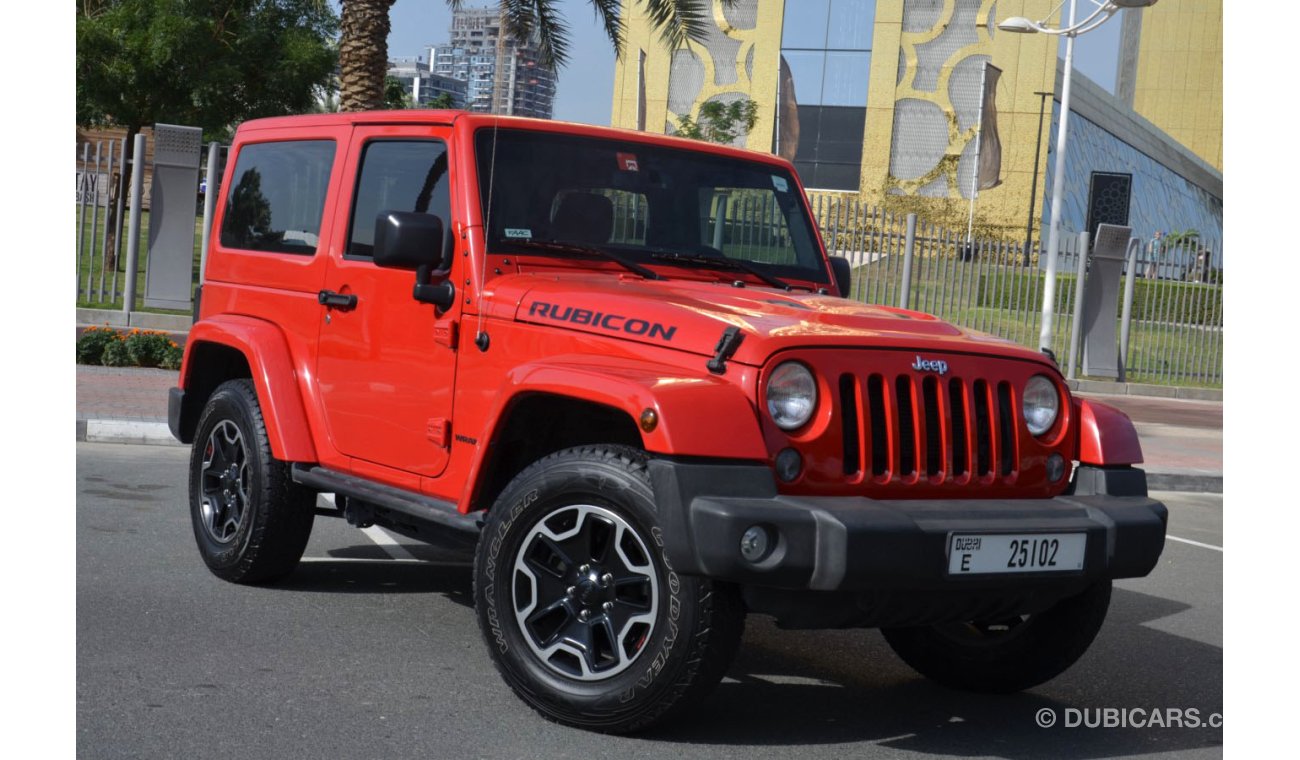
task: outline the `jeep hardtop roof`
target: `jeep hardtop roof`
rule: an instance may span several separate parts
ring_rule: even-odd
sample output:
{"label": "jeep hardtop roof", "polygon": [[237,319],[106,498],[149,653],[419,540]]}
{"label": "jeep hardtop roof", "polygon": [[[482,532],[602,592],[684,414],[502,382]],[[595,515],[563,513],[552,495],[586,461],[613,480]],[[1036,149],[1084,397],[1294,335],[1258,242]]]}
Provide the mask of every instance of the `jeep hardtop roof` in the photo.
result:
{"label": "jeep hardtop roof", "polygon": [[482,127],[498,126],[503,129],[522,129],[579,135],[587,137],[639,142],[714,154],[780,166],[794,172],[791,163],[775,155],[696,140],[647,132],[562,121],[486,114],[455,110],[407,109],[321,114],[309,114],[266,118],[247,121],[239,126],[236,135],[263,130],[354,125],[419,124],[463,127],[472,130]]}

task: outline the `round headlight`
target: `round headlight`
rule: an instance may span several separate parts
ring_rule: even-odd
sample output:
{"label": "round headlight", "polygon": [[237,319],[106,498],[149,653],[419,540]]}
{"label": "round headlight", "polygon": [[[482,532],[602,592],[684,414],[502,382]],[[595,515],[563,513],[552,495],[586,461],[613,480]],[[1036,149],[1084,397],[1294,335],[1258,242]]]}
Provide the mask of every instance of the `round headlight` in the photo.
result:
{"label": "round headlight", "polygon": [[1056,386],[1050,379],[1042,375],[1034,375],[1025,385],[1023,396],[1023,408],[1026,425],[1031,434],[1039,436],[1051,429],[1059,414],[1060,398]]}
{"label": "round headlight", "polygon": [[792,430],[805,424],[811,417],[816,406],[817,398],[816,383],[810,371],[802,364],[795,362],[786,362],[775,369],[767,385],[766,394],[766,404],[770,415],[777,426],[785,430]]}

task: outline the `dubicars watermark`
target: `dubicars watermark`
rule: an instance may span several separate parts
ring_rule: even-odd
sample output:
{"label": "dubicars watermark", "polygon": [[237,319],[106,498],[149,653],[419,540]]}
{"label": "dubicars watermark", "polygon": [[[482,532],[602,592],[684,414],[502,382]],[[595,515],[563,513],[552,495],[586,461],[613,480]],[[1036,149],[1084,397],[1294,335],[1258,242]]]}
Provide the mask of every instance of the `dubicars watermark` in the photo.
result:
{"label": "dubicars watermark", "polygon": [[1222,728],[1222,713],[1206,713],[1196,708],[1144,708],[1140,707],[1124,708],[1115,707],[1087,708],[1068,707],[1059,709],[1044,707],[1035,712],[1035,723],[1042,728],[1050,728],[1059,725],[1065,728],[1135,728],[1139,729],[1154,728]]}

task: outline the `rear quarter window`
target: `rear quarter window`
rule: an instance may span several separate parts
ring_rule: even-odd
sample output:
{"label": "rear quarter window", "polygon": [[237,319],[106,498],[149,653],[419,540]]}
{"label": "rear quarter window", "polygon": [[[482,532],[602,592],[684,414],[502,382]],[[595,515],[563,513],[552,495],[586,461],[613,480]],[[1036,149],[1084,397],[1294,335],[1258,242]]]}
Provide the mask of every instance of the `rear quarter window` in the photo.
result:
{"label": "rear quarter window", "polygon": [[221,246],[237,249],[312,256],[317,251],[326,195],[335,152],[335,143],[331,139],[248,144],[241,147],[225,201],[226,205],[220,235]]}

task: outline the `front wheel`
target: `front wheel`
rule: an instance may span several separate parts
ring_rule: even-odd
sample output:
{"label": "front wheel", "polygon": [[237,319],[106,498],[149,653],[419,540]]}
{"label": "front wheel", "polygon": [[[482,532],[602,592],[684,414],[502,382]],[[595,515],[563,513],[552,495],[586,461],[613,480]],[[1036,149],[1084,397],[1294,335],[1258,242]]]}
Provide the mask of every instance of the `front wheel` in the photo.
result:
{"label": "front wheel", "polygon": [[1043,612],[994,620],[961,622],[922,627],[881,629],[884,637],[897,654],[917,672],[945,686],[970,691],[990,693],[1011,693],[1036,686],[1061,674],[1082,656],[1098,633],[1106,615],[1111,594],[1111,581],[1097,582],[1079,595],[1062,600]]}
{"label": "front wheel", "polygon": [[571,449],[548,456],[523,471],[508,486],[489,513],[475,560],[475,598],[479,621],[495,665],[516,693],[545,717],[569,725],[612,733],[645,729],[705,695],[723,676],[738,645],[743,625],[743,610],[734,587],[676,574],[666,559],[644,454],[624,446],[595,446]]}
{"label": "front wheel", "polygon": [[190,461],[190,505],[194,536],[202,557],[212,573],[230,582],[253,583],[272,581],[292,571],[305,549],[314,521],[314,493],[293,483],[288,464],[273,458],[255,388],[249,379],[226,381],[213,392],[199,420]]}

